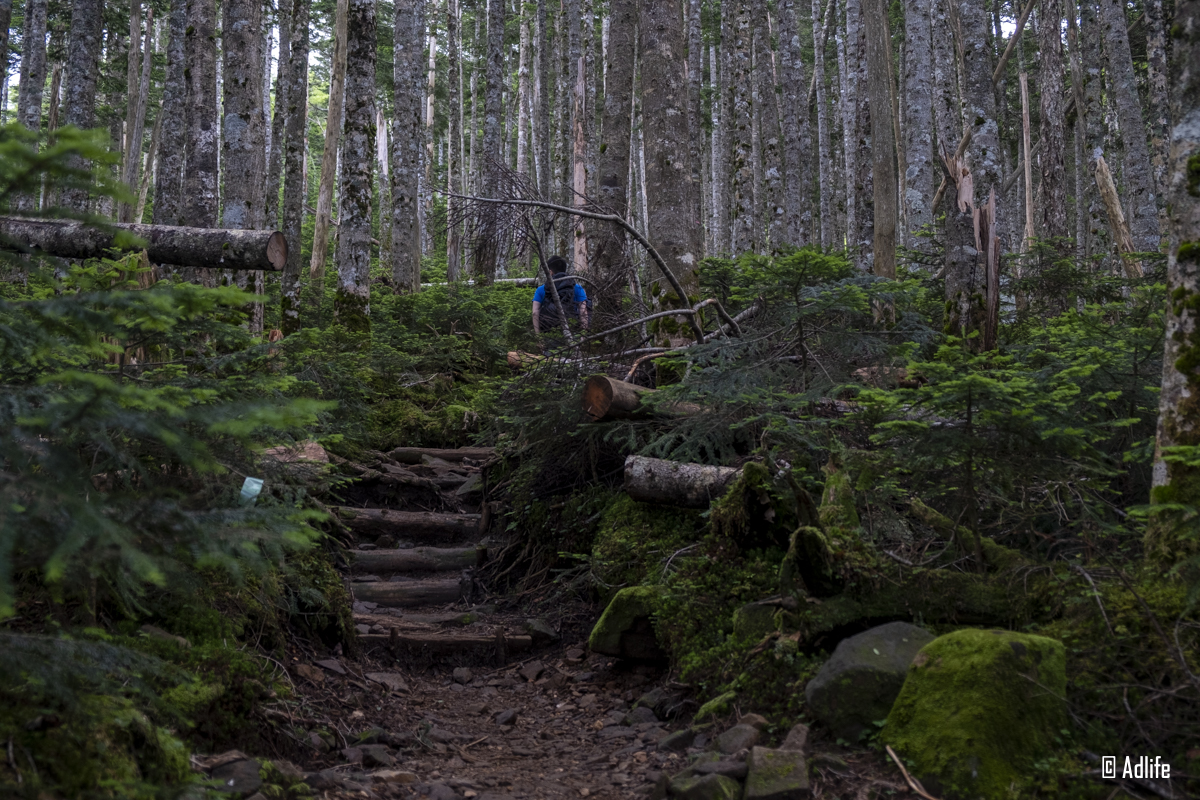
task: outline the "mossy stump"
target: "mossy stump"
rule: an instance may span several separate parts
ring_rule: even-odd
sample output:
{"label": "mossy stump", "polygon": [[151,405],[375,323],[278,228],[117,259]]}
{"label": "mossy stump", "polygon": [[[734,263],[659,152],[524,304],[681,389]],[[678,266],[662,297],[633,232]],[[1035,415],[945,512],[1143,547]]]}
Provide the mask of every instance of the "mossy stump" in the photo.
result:
{"label": "mossy stump", "polygon": [[661,587],[649,586],[623,588],[613,597],[590,635],[589,646],[592,651],[613,656],[637,660],[660,660],[666,658],[666,654],[658,643],[653,626],[653,617],[657,611],[660,598],[665,590]]}

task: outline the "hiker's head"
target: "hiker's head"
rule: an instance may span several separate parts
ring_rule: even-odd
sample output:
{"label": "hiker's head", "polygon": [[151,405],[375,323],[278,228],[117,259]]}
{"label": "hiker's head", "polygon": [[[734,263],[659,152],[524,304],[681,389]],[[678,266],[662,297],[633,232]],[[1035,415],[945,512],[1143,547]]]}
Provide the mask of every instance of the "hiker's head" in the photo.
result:
{"label": "hiker's head", "polygon": [[568,264],[565,258],[561,256],[555,255],[548,259],[547,266],[552,275],[557,275],[560,273],[566,273],[568,268]]}

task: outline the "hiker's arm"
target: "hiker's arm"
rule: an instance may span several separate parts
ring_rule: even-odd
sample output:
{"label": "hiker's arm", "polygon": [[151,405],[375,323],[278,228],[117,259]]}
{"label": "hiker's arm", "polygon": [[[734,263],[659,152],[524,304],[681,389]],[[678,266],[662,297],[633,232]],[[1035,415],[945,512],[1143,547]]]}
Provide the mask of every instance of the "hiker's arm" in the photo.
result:
{"label": "hiker's arm", "polygon": [[586,302],[579,302],[579,316],[582,326],[585,330],[589,328],[589,316]]}
{"label": "hiker's arm", "polygon": [[532,304],[532,320],[534,333],[536,334],[540,333],[540,311],[541,303],[535,300]]}

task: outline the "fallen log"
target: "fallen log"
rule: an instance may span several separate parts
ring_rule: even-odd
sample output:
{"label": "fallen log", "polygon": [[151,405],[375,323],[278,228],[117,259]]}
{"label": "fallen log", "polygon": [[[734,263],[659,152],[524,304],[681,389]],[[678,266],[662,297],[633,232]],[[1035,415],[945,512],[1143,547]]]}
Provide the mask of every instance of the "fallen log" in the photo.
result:
{"label": "fallen log", "polygon": [[428,605],[443,605],[456,602],[461,597],[461,586],[458,578],[444,579],[392,581],[376,581],[350,584],[355,601],[376,603],[381,606],[396,608],[413,607]]}
{"label": "fallen log", "polygon": [[449,514],[429,512],[405,512],[388,509],[336,507],[331,509],[345,525],[357,534],[372,537],[388,534],[403,539],[414,539],[448,541],[474,536],[478,532],[480,514]]}
{"label": "fallen log", "polygon": [[[395,637],[387,634],[368,634],[357,637],[358,643],[364,647],[396,647],[415,650],[421,650],[430,654],[450,654],[467,651],[489,650],[494,651],[497,647],[497,637],[492,634],[445,633],[439,632],[419,632],[401,633],[397,631]],[[525,635],[504,636],[504,646],[511,651],[523,651],[531,649],[533,645],[532,637]]]}
{"label": "fallen log", "polygon": [[486,559],[487,550],[483,547],[442,548],[419,547],[410,549],[385,549],[369,551],[350,551],[351,571],[355,574],[390,574],[406,572],[429,572],[452,571],[481,566]]}
{"label": "fallen log", "polygon": [[[46,220],[0,217],[0,244],[17,243],[58,257],[77,259],[99,258],[118,246],[114,242],[113,231],[125,231],[146,241],[145,249],[151,263],[226,270],[282,270],[287,260],[288,244],[280,231],[214,229],[177,226],[108,223],[102,228],[71,220]],[[143,248],[124,248],[133,251]]]}
{"label": "fallen log", "polygon": [[390,457],[399,463],[414,464],[421,464],[423,455],[449,462],[460,462],[467,458],[483,462],[495,454],[495,449],[491,447],[471,447],[451,449],[408,447],[397,447],[389,453]]}
{"label": "fallen log", "polygon": [[[583,390],[582,403],[583,410],[595,421],[636,418],[650,414],[650,407],[643,404],[644,398],[658,391],[601,375],[590,377]],[[703,408],[693,403],[674,403],[656,408],[655,412],[684,416],[700,413]]]}
{"label": "fallen log", "polygon": [[735,468],[669,461],[660,459],[638,456],[628,456],[625,462],[624,473],[624,489],[631,498],[640,502],[655,503],[692,508],[707,508],[712,500],[719,498],[741,471]]}

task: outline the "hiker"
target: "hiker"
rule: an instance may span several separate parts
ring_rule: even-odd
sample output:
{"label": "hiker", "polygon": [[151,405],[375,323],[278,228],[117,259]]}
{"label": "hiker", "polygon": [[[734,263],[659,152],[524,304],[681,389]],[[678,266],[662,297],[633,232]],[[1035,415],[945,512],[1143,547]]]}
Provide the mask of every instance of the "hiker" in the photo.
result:
{"label": "hiker", "polygon": [[547,266],[552,274],[554,287],[560,304],[554,303],[554,298],[546,298],[547,284],[540,285],[535,292],[532,304],[532,318],[535,334],[545,334],[556,343],[561,344],[561,321],[558,305],[566,312],[568,325],[577,318],[584,330],[589,327],[588,299],[584,288],[566,274],[567,262],[562,256],[553,256],[547,262]]}

